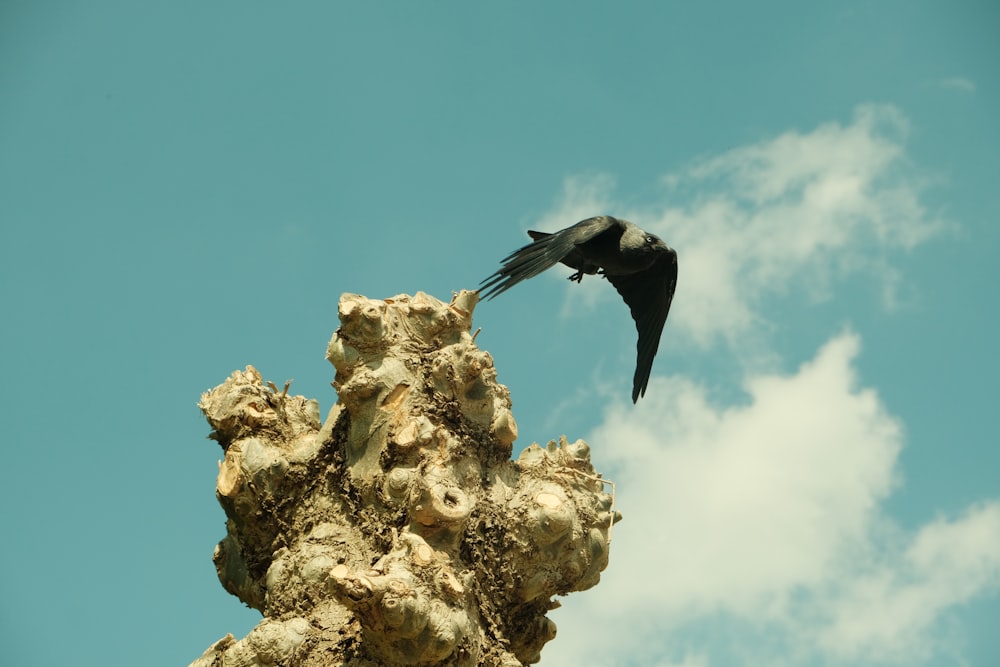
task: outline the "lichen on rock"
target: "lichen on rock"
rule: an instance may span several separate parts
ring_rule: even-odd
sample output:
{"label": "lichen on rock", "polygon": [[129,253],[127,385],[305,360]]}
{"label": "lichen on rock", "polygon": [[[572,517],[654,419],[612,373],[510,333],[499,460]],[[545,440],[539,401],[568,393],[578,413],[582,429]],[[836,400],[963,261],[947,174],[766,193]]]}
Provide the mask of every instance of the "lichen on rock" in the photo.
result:
{"label": "lichen on rock", "polygon": [[336,368],[334,386],[340,398],[321,425],[318,404],[265,381],[253,366],[233,373],[223,384],[204,394],[199,403],[222,450],[216,495],[227,516],[227,532],[213,558],[223,587],[265,617],[244,639],[222,638],[192,664],[197,667],[267,665],[345,665],[370,667],[396,665],[513,666],[538,662],[543,645],[555,636],[555,626],[544,614],[558,604],[552,597],[593,587],[607,564],[610,527],[619,519],[603,481],[590,464],[589,447],[581,441],[532,444],[514,461],[509,458],[517,432],[507,388],[498,383],[491,356],[477,347],[469,329],[478,293],[463,290],[447,304],[422,293],[377,300],[346,293],[339,302],[340,326],[328,345],[327,358]]}

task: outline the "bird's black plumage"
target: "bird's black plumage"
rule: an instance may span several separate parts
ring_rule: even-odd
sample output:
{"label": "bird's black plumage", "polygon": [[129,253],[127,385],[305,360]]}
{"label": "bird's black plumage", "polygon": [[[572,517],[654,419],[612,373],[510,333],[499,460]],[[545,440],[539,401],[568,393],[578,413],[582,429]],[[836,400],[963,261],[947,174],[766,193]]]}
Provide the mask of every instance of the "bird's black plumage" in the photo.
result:
{"label": "bird's black plumage", "polygon": [[502,260],[502,267],[481,282],[481,291],[484,298],[491,299],[524,280],[535,276],[560,262],[576,270],[569,278],[580,283],[584,274],[601,274],[610,281],[629,307],[638,332],[637,363],[633,381],[632,402],[645,394],[653,362],[675,290],[677,277],[677,254],[660,239],[630,222],[609,216],[599,216],[584,220],[572,226],[552,234],[529,230],[533,242],[512,253]]}

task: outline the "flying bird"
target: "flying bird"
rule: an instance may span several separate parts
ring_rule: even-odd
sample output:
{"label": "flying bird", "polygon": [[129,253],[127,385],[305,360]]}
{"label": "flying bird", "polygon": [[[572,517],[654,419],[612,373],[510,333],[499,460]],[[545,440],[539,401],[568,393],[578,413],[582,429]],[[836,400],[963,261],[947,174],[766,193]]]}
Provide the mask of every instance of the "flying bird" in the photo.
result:
{"label": "flying bird", "polygon": [[528,230],[533,242],[517,250],[502,260],[502,267],[481,282],[480,292],[485,299],[492,299],[522,281],[535,276],[560,262],[576,270],[568,279],[580,283],[585,275],[599,274],[610,281],[629,307],[638,332],[636,369],[633,380],[632,403],[645,394],[653,362],[675,290],[678,269],[676,252],[656,236],[643,230],[633,223],[609,216],[600,216],[587,219],[552,234]]}

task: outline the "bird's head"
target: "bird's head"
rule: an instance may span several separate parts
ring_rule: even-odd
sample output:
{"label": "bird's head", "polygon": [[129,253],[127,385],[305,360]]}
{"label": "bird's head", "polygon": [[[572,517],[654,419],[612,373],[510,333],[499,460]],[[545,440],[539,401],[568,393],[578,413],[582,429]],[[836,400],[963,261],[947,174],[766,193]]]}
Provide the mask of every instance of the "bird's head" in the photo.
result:
{"label": "bird's head", "polygon": [[672,251],[668,245],[656,235],[646,232],[644,238],[644,245],[648,250],[658,254]]}

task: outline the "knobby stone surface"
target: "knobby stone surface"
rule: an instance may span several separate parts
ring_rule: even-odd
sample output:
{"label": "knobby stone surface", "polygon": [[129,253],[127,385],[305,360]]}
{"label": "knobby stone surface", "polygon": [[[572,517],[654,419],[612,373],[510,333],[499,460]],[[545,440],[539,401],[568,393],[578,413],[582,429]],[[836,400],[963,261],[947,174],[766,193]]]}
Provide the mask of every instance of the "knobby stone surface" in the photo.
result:
{"label": "knobby stone surface", "polygon": [[552,597],[593,587],[607,564],[610,529],[620,517],[591,463],[586,442],[533,444],[512,461],[510,455],[517,432],[507,388],[497,383],[491,355],[478,349],[469,330],[478,293],[463,290],[448,304],[422,293],[377,300],[345,293],[338,304],[341,325],[328,345],[327,358],[337,368],[334,385],[340,398],[322,424],[317,401],[287,394],[248,366],[203,395],[199,404],[225,454],[218,471],[217,498],[226,512],[228,533],[213,553],[219,579],[228,591],[264,615],[259,625],[240,641],[227,634],[191,664],[196,667],[267,665],[296,666],[484,665],[510,667],[538,662],[543,645],[555,636],[555,626],[545,613],[559,605]]}

